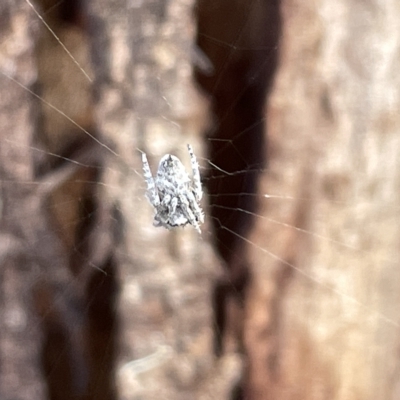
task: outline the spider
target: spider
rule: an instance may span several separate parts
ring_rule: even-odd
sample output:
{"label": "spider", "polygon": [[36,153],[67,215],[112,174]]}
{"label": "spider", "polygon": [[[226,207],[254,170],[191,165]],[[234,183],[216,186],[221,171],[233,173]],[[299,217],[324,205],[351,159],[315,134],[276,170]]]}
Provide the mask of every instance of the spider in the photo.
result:
{"label": "spider", "polygon": [[168,154],[163,156],[160,161],[155,179],[153,177],[149,165],[146,154],[142,152],[142,158],[144,175],[147,185],[147,189],[146,196],[156,212],[153,223],[154,226],[158,227],[162,226],[169,229],[190,224],[200,233],[200,229],[199,225],[204,222],[204,214],[199,204],[202,197],[202,192],[199,169],[192,147],[188,144],[187,146],[191,161],[192,173],[192,181],[189,177],[181,161],[175,156]]}

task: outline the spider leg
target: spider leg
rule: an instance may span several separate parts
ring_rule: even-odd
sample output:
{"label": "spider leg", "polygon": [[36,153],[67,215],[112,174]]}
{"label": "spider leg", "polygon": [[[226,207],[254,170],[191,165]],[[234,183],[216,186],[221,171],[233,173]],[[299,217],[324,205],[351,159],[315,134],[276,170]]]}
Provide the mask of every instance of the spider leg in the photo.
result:
{"label": "spider leg", "polygon": [[195,209],[197,217],[199,218],[197,218],[200,223],[204,223],[204,214],[202,210],[198,205],[196,202],[194,203],[193,204],[193,208]]}
{"label": "spider leg", "polygon": [[201,233],[201,231],[199,225],[195,216],[190,207],[190,205],[186,197],[184,196],[180,196],[181,205],[180,203],[180,205],[183,212],[185,216],[191,225],[200,233]]}
{"label": "spider leg", "polygon": [[159,213],[157,213],[154,218],[153,222],[153,226],[157,227],[161,227],[162,226],[167,229],[169,230],[171,229],[171,225],[169,223],[169,218],[165,219],[165,218],[166,217]]}
{"label": "spider leg", "polygon": [[158,227],[165,226],[165,224],[158,218],[158,214],[156,214],[155,218],[154,216],[153,225],[154,227]]}
{"label": "spider leg", "polygon": [[177,197],[173,197],[170,204],[169,211],[169,224],[172,226],[183,226],[187,224],[189,222],[185,214],[182,209],[179,205],[179,198]]}
{"label": "spider leg", "polygon": [[161,204],[166,207],[169,207],[169,205],[171,201],[172,198],[171,195],[167,194],[162,198]]}
{"label": "spider leg", "polygon": [[147,158],[146,154],[142,152],[142,159],[144,175],[145,180],[147,184],[147,189],[146,196],[151,204],[155,207],[157,208],[160,204],[160,200],[150,168]]}
{"label": "spider leg", "polygon": [[153,221],[153,226],[158,227],[163,226],[167,228],[168,229],[170,229],[168,224],[169,220],[171,197],[172,196],[168,194],[163,197],[162,198],[159,204],[156,208],[156,214]]}
{"label": "spider leg", "polygon": [[174,197],[171,201],[170,203],[169,212],[170,215],[174,215],[176,212],[176,208],[178,204],[178,198]]}
{"label": "spider leg", "polygon": [[197,202],[200,202],[202,196],[201,177],[200,179],[199,165],[198,165],[196,157],[190,144],[187,145],[187,146],[190,157],[192,170],[193,178],[193,188],[195,196]]}
{"label": "spider leg", "polygon": [[197,218],[196,218],[200,223],[204,223],[204,214],[202,210],[198,204],[193,193],[191,192],[190,191],[187,195],[187,197],[189,201],[190,206],[194,211],[194,213]]}

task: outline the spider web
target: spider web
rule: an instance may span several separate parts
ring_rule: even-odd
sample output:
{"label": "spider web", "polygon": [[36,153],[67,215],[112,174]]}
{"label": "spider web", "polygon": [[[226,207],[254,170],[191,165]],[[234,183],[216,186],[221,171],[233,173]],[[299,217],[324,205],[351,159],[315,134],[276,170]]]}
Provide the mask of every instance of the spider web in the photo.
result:
{"label": "spider web", "polygon": [[[358,274],[361,286],[370,270],[351,270],[350,265],[360,259],[373,261],[394,267],[397,263],[396,253],[376,254],[375,246],[362,244],[353,226],[358,227],[362,224],[390,225],[384,220],[389,214],[382,213],[382,221],[368,220],[363,216],[380,205],[356,196],[349,199],[335,191],[330,201],[344,212],[338,215],[337,225],[327,232],[321,221],[329,217],[327,204],[316,203],[314,192],[305,178],[316,179],[313,169],[319,166],[305,162],[301,153],[309,150],[298,146],[296,138],[288,136],[289,148],[282,148],[278,137],[280,128],[272,125],[269,133],[269,168],[255,168],[262,172],[260,186],[257,193],[241,191],[223,196],[255,197],[259,207],[255,212],[242,207],[230,207],[234,211],[254,217],[252,233],[246,235],[233,231],[222,221],[217,221],[223,230],[230,231],[252,255],[252,263],[258,278],[267,282],[281,270],[287,275],[295,274],[304,279],[292,283],[304,297],[304,302],[297,307],[311,309],[309,323],[315,323],[323,330],[324,320],[335,318],[329,303],[335,301],[342,305],[335,309],[347,309],[349,320],[360,313],[364,318],[365,329],[376,329],[371,322],[376,319],[394,335],[398,333],[399,325],[395,295],[384,313],[374,302],[378,301],[372,288],[368,299],[360,288],[352,287],[352,274]],[[107,159],[102,181],[92,183],[106,193],[120,215],[134,214],[136,208],[143,212],[123,219],[125,223],[121,228],[125,243],[136,243],[136,247],[147,250],[141,255],[138,250],[129,253],[120,246],[117,251],[122,263],[123,273],[121,313],[128,314],[130,308],[139,311],[143,288],[138,284],[137,275],[141,276],[152,299],[165,291],[159,289],[172,284],[171,303],[185,304],[181,297],[187,295],[179,285],[186,280],[194,287],[197,279],[211,280],[225,274],[224,265],[208,244],[212,237],[211,210],[205,205],[206,221],[200,238],[190,227],[170,232],[152,227],[152,210],[145,197],[145,184],[140,163],[140,151],[147,151],[154,175],[159,159],[167,152],[176,153],[190,172],[189,158],[186,153],[186,142],[191,143],[201,166],[204,185],[210,179],[226,179],[233,174],[246,174],[254,167],[248,164],[245,169],[231,172],[213,163],[208,157],[198,132],[204,131],[204,111],[198,112],[204,102],[192,92],[188,93],[184,82],[178,81],[184,76],[189,82],[191,58],[187,57],[182,63],[183,72],[176,81],[165,86],[160,76],[150,84],[159,100],[155,108],[152,97],[134,103],[132,113],[113,116],[104,137],[99,137],[82,126],[79,121],[71,120],[89,139],[97,143]],[[133,384],[137,386],[139,373],[155,369],[166,362],[181,363],[183,358],[174,359],[172,347],[180,345],[185,348],[189,345],[183,338],[180,344],[168,342],[168,333],[157,331],[136,333],[134,349],[130,348],[129,337],[134,330],[127,321],[124,344],[127,355],[120,361],[118,372],[122,380],[133,379]],[[287,251],[289,247],[314,246],[318,248],[317,263],[326,263],[327,269],[303,268]],[[30,145],[30,152],[61,159],[71,165],[88,165],[76,159]],[[309,301],[315,292],[326,294],[319,299],[327,304],[327,314],[311,316],[317,311]],[[194,328],[185,326],[187,314],[174,315],[173,327],[187,333]],[[206,56],[194,49],[196,61],[205,70],[212,68]],[[46,103],[46,98],[15,80],[16,88],[30,92],[33,96]],[[269,105],[269,114],[281,107],[282,98],[272,96]],[[226,367],[231,382],[238,373],[237,359]],[[63,118],[71,119],[59,106],[48,103],[48,107]],[[88,81],[91,73],[82,68],[74,55],[67,53]],[[301,218],[302,214],[319,214],[311,226]],[[174,263],[185,267],[184,279],[178,278]],[[348,273],[334,268],[335,263],[349,263]],[[204,297],[204,290],[191,291],[195,302]],[[116,129],[115,121],[122,117],[125,122],[124,130]],[[166,310],[159,310],[155,301],[152,317],[158,317]],[[202,319],[207,315],[208,305],[199,307]],[[231,48],[233,54],[237,46],[219,41],[220,46]],[[14,80],[12,75],[0,70],[2,79]],[[333,161],[342,157],[334,148],[331,155]],[[228,147],[243,131],[225,141]],[[23,184],[28,186],[41,184],[37,179]],[[156,108],[158,117],[154,123],[154,116],[148,113]],[[7,144],[16,147],[21,145],[7,139]],[[138,323],[143,316],[132,318],[132,324]],[[206,175],[210,169],[218,172],[212,177]],[[298,169],[302,169],[304,180],[299,180]],[[103,121],[110,116],[98,115],[98,120]],[[392,201],[387,201],[388,207],[396,207]],[[90,213],[83,217],[89,221],[92,217]],[[221,140],[208,136],[207,141]],[[136,137],[132,134],[135,130],[140,133]],[[262,118],[256,124],[265,124]],[[322,140],[312,145],[324,144]],[[299,210],[297,214],[293,211],[297,206]],[[214,265],[206,265],[211,259]],[[285,85],[281,80],[276,85]],[[164,260],[160,266],[159,258]]]}

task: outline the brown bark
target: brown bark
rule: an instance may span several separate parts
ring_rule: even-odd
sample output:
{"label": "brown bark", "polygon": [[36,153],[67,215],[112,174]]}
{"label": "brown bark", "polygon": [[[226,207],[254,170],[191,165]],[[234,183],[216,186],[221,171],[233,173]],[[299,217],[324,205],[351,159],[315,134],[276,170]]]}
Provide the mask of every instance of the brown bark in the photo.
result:
{"label": "brown bark", "polygon": [[[154,175],[161,157],[168,153],[176,154],[187,166],[189,160],[185,143],[190,143],[201,163],[202,149],[198,135],[202,113],[192,85],[190,70],[193,29],[191,1],[167,2],[163,1],[134,3],[123,0],[98,0],[89,2],[89,16],[96,89],[96,114],[104,143],[112,143],[112,151],[107,151],[102,198],[117,202],[124,235],[117,248],[122,288],[119,306],[122,330],[121,341],[121,354],[117,370],[118,384],[122,396],[127,398],[140,397],[148,399],[183,399],[207,396],[225,399],[238,369],[236,360],[227,361],[230,368],[223,368],[213,363],[212,342],[212,317],[209,303],[211,279],[215,276],[217,263],[207,243],[207,233],[201,238],[191,226],[171,231],[152,227],[154,211],[145,198],[146,185],[142,174],[141,151],[146,152]],[[207,232],[208,226],[202,226],[203,232]]]}
{"label": "brown bark", "polygon": [[399,78],[399,25],[400,9],[395,2],[384,5],[378,2],[310,2],[284,1],[284,27],[279,74],[268,106],[269,152],[270,167],[263,179],[261,193],[284,196],[288,198],[264,199],[260,217],[252,236],[252,257],[257,277],[247,309],[246,346],[250,358],[247,383],[248,395],[250,399],[396,399],[399,395],[399,313],[400,275],[398,266],[400,230],[398,208],[399,196],[400,122],[397,111],[400,105]]}
{"label": "brown bark", "polygon": [[[97,200],[95,183],[99,176],[101,153],[96,148],[97,142],[88,143],[83,129],[93,130],[90,108],[89,84],[75,77],[68,64],[71,60],[47,29],[40,35],[34,11],[26,1],[8,5],[3,15],[10,18],[3,25],[1,95],[2,105],[1,121],[2,127],[1,151],[2,217],[1,221],[2,237],[2,271],[1,378],[1,398],[8,399],[99,399],[112,399],[115,385],[113,376],[115,324],[115,263],[112,252],[113,230],[110,224],[110,214],[102,201]],[[47,22],[56,35],[73,54],[83,67],[89,70],[83,56],[88,54],[83,31],[72,25],[60,25],[60,18],[50,15]]]}
{"label": "brown bark", "polygon": [[[395,399],[399,398],[398,349],[400,276],[397,269],[399,234],[399,73],[399,7],[393,3],[363,2],[239,1],[197,2],[197,43],[204,54],[192,48],[194,25],[191,1],[148,2],[117,0],[70,1],[56,7],[49,1],[41,1],[43,16],[79,64],[79,69],[46,28],[34,22],[27,1],[1,2],[0,83],[1,264],[0,399],[116,399],[118,391],[122,397],[177,399],[199,398],[272,399]],[[141,169],[141,150],[147,153],[154,173],[160,158],[169,151],[186,160],[185,144],[191,142],[200,161],[202,152],[212,163],[202,177],[211,197],[202,239],[190,228],[170,232],[151,227],[153,209],[147,204]],[[213,123],[204,141],[199,136],[204,111],[192,88],[190,66],[197,65],[197,80],[209,96]],[[118,282],[122,290],[117,304]]]}
{"label": "brown bark", "polygon": [[[36,36],[32,28],[32,13],[24,1],[2,2],[0,9],[2,20],[0,27],[0,68],[3,74],[10,75],[10,79],[0,76],[0,117],[1,135],[0,158],[1,192],[0,197],[0,273],[1,297],[0,310],[1,314],[0,335],[0,397],[5,400],[18,399],[26,399],[39,400],[44,398],[46,391],[40,371],[40,350],[41,336],[37,319],[31,304],[32,286],[40,272],[47,268],[42,264],[38,254],[28,256],[28,252],[38,245],[42,245],[41,240],[45,230],[45,221],[38,217],[41,213],[38,196],[34,185],[26,185],[34,180],[30,147],[37,114],[29,99],[29,93],[17,90],[12,78],[28,86],[34,82],[36,69],[32,58]],[[29,224],[24,223],[30,215]]]}

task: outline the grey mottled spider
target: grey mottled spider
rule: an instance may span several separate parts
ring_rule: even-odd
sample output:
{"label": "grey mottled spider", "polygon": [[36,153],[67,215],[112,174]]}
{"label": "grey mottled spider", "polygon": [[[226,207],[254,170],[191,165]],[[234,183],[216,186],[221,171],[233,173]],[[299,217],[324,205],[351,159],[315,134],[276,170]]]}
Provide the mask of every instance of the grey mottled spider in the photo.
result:
{"label": "grey mottled spider", "polygon": [[146,196],[156,212],[153,223],[154,226],[158,227],[162,226],[169,229],[190,224],[200,233],[200,224],[204,222],[204,214],[199,204],[202,197],[202,191],[200,178],[199,167],[191,146],[187,145],[191,161],[192,173],[192,181],[189,177],[181,161],[175,156],[168,154],[161,158],[155,179],[153,177],[148,162],[146,154],[142,152],[142,158],[144,175],[147,185],[147,189]]}

